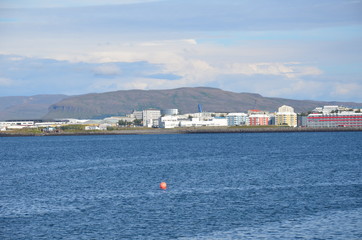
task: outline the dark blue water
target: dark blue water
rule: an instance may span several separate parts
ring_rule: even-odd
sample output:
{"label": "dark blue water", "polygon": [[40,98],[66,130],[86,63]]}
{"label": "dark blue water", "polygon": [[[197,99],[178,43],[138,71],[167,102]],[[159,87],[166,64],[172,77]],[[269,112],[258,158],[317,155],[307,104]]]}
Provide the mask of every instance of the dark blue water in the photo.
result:
{"label": "dark blue water", "polygon": [[[33,137],[0,138],[0,239],[362,239],[362,132],[331,133],[208,134],[176,135]],[[159,184],[162,180],[168,183],[168,190],[159,190]]]}

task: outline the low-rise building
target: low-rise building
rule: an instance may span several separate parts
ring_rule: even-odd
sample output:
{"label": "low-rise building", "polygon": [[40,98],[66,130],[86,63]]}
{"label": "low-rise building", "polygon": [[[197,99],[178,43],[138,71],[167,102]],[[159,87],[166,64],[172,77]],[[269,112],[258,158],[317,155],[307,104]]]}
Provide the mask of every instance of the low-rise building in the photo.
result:
{"label": "low-rise building", "polygon": [[172,128],[179,127],[180,125],[180,120],[178,116],[168,115],[161,117],[159,123],[159,127],[162,128]]}
{"label": "low-rise building", "polygon": [[33,121],[28,121],[24,120],[26,121],[8,121],[0,122],[0,127],[3,129],[21,129],[26,128],[35,127],[35,122]]}
{"label": "low-rise building", "polygon": [[180,127],[200,127],[204,126],[215,127],[227,126],[227,119],[225,118],[218,117],[208,120],[201,120],[198,118],[193,118],[189,120],[184,120],[180,121]]}

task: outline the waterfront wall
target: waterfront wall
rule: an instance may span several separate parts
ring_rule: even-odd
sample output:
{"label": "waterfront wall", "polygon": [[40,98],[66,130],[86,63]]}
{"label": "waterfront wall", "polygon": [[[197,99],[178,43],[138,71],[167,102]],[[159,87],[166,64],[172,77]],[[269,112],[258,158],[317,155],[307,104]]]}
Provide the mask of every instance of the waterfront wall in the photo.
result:
{"label": "waterfront wall", "polygon": [[197,128],[185,128],[163,129],[155,128],[157,129],[127,129],[123,130],[103,131],[97,131],[87,132],[83,131],[75,132],[51,132],[47,133],[17,132],[8,131],[4,132],[0,132],[0,137],[32,136],[66,136],[89,135],[135,135],[158,134],[186,134],[209,133],[266,133],[289,132],[335,132],[358,131],[362,131],[362,127],[339,127],[317,128],[312,128],[306,127],[302,128],[284,127],[254,127],[256,128],[249,127],[245,128],[241,127],[240,128],[232,127],[199,127]]}

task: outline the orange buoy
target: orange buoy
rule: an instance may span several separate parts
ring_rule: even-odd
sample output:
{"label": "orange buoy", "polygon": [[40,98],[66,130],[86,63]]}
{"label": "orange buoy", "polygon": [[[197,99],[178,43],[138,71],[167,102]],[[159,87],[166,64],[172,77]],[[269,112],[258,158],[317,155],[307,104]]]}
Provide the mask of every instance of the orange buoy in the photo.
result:
{"label": "orange buoy", "polygon": [[160,188],[164,190],[166,190],[167,186],[166,182],[161,182],[160,184]]}

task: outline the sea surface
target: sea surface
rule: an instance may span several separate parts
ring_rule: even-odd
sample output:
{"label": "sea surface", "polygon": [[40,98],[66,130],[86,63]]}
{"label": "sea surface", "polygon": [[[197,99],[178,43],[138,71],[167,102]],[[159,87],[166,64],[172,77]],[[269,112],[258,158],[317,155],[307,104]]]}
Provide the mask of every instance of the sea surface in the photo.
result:
{"label": "sea surface", "polygon": [[[202,239],[362,239],[362,132],[326,132],[322,133],[254,133],[214,134],[145,135],[28,137],[0,138],[0,239]],[[168,188],[162,191],[158,186],[163,181],[167,182]]]}

